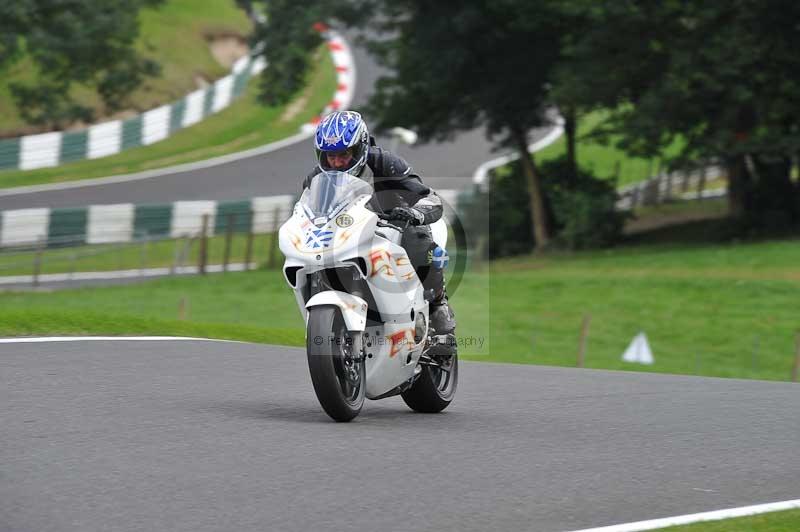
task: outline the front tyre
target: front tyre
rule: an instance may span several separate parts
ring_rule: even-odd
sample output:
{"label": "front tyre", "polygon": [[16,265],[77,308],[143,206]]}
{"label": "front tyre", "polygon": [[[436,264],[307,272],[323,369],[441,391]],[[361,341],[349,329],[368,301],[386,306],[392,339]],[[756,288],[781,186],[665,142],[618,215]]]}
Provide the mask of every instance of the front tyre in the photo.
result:
{"label": "front tyre", "polygon": [[349,335],[339,308],[332,306],[320,306],[309,309],[307,329],[307,356],[311,378],[316,395],[325,412],[337,422],[349,422],[359,414],[365,399],[365,367],[362,354],[356,352],[354,345],[361,345]]}
{"label": "front tyre", "polygon": [[436,413],[445,409],[454,398],[458,381],[458,361],[457,354],[433,358],[435,365],[427,364],[423,365],[421,374],[410,388],[401,395],[405,403],[413,410],[423,413]]}

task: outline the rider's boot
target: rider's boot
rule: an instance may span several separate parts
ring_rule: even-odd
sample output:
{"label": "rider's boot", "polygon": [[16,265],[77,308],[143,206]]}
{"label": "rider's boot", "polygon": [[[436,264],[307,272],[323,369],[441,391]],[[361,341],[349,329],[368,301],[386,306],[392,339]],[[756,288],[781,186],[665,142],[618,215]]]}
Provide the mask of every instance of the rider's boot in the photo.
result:
{"label": "rider's boot", "polygon": [[443,288],[434,298],[429,305],[429,310],[430,326],[433,330],[432,337],[434,342],[434,346],[429,353],[433,355],[448,356],[457,353],[457,346],[455,334],[456,322],[452,309],[449,305],[446,290]]}

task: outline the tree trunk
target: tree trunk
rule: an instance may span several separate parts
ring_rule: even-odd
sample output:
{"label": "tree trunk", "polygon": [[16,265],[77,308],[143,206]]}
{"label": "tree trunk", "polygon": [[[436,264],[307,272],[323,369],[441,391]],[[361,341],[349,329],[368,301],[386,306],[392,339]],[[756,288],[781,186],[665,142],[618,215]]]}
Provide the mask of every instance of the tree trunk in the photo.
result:
{"label": "tree trunk", "polygon": [[728,175],[728,196],[729,210],[731,217],[740,218],[744,217],[749,209],[748,198],[751,192],[752,185],[749,172],[743,155],[737,155],[726,160],[725,164]]}
{"label": "tree trunk", "polygon": [[526,179],[530,205],[532,227],[535,243],[535,250],[539,251],[545,248],[550,242],[550,232],[546,214],[543,189],[540,178],[536,170],[533,157],[528,151],[527,135],[523,130],[513,129],[511,134],[519,152],[521,165]]}
{"label": "tree trunk", "polygon": [[729,178],[729,204],[731,216],[745,218],[749,225],[770,229],[778,229],[798,219],[798,206],[795,187],[791,179],[791,163],[789,159],[767,159],[757,156],[738,155],[726,161]]}
{"label": "tree trunk", "polygon": [[564,132],[566,140],[568,171],[568,178],[572,186],[577,179],[576,141],[577,121],[574,107],[567,106],[563,115],[564,121]]}

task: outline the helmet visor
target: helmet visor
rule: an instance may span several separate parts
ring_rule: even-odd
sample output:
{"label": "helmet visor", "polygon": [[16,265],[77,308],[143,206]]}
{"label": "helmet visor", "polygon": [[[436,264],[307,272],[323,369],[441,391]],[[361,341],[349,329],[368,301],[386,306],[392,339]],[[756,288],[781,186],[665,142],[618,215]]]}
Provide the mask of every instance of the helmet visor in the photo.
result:
{"label": "helmet visor", "polygon": [[318,150],[319,165],[322,170],[331,171],[336,171],[357,174],[363,165],[366,159],[366,151],[362,145],[357,146],[353,146],[344,150],[330,151],[326,151]]}

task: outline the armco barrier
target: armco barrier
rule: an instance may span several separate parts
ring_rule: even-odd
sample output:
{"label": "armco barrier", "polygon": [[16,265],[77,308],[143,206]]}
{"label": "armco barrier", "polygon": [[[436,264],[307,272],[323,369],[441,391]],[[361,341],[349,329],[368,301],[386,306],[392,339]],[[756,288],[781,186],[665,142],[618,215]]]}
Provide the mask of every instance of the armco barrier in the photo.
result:
{"label": "armco barrier", "polygon": [[130,242],[145,238],[167,238],[194,237],[201,234],[204,216],[208,219],[207,235],[225,232],[229,222],[233,222],[233,230],[239,232],[268,233],[274,231],[290,216],[295,197],[288,195],[268,197],[258,197],[243,201],[226,202],[206,201],[182,201],[161,205],[137,205],[131,204],[99,205],[80,208],[60,209],[39,208],[4,211],[0,214],[0,248],[14,248],[44,245],[50,246],[119,243]]}
{"label": "armco barrier", "polygon": [[[195,237],[201,235],[204,216],[207,216],[207,235],[224,233],[232,222],[232,231],[260,234],[274,232],[291,214],[297,197],[290,195],[280,195],[237,201],[179,201],[169,204],[116,204],[60,209],[38,208],[0,211],[0,249],[93,244],[125,243],[145,239]],[[454,217],[459,201],[459,192],[455,190],[438,190],[437,194],[449,205],[445,216]]]}
{"label": "armco barrier", "polygon": [[12,139],[0,140],[0,169],[19,169],[26,170],[56,166],[60,164],[85,159],[95,159],[115,154],[130,148],[152,144],[166,138],[179,129],[191,126],[209,115],[227,107],[235,98],[242,94],[249,78],[263,70],[266,64],[263,59],[246,56],[236,62],[230,74],[204,88],[196,90],[177,102],[159,107],[125,120],[115,120],[94,125],[82,130],[66,132],[51,132]]}

